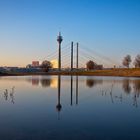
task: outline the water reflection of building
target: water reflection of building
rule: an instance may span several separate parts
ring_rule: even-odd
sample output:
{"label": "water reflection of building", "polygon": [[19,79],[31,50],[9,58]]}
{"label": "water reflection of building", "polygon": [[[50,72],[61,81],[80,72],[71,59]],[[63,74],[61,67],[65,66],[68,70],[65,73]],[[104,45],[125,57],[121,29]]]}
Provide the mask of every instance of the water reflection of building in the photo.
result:
{"label": "water reflection of building", "polygon": [[34,79],[33,77],[32,80],[32,85],[37,86],[39,85],[39,78]]}
{"label": "water reflection of building", "polygon": [[41,79],[38,75],[38,77],[36,76],[34,77],[31,78],[33,79],[28,79],[29,82],[32,82],[32,85],[35,86],[39,86],[39,82],[40,83],[42,87],[46,87],[57,88],[58,86],[58,81],[56,77],[52,77],[54,78],[50,77],[45,78],[47,77],[41,77]]}

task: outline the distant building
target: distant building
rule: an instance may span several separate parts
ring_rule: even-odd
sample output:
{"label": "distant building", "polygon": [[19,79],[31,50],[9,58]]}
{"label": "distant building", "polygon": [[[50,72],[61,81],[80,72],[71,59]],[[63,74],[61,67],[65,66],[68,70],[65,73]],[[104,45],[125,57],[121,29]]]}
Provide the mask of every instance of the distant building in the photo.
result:
{"label": "distant building", "polygon": [[32,67],[39,67],[39,61],[32,61]]}
{"label": "distant building", "polygon": [[102,70],[103,69],[103,65],[97,65],[99,64],[95,65],[94,69],[97,70]]}

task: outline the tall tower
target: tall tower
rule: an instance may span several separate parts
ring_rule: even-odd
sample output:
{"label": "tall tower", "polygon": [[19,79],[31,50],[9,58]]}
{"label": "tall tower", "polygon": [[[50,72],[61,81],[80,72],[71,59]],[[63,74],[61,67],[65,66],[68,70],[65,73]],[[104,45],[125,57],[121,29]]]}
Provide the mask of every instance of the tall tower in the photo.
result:
{"label": "tall tower", "polygon": [[60,32],[59,31],[59,35],[57,37],[57,41],[59,45],[58,59],[58,68],[60,72],[61,69],[61,43],[63,40],[63,39]]}

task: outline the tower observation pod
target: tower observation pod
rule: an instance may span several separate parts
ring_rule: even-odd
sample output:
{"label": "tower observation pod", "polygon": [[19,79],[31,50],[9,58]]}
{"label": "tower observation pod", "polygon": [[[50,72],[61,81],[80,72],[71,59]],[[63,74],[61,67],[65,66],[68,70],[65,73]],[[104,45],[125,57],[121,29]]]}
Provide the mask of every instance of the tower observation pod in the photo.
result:
{"label": "tower observation pod", "polygon": [[63,40],[63,39],[60,32],[59,31],[59,35],[57,37],[57,41],[59,45],[58,56],[58,68],[60,72],[61,69],[61,43]]}

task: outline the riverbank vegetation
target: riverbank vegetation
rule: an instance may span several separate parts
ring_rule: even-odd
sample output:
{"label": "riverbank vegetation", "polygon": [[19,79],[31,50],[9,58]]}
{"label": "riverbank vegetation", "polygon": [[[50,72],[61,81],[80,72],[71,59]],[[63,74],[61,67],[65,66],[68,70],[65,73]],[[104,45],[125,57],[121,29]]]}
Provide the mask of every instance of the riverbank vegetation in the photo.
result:
{"label": "riverbank vegetation", "polygon": [[80,75],[82,76],[87,75],[91,76],[89,75],[94,76],[117,76],[132,77],[140,77],[140,68],[112,68],[114,69],[109,69],[97,70],[81,71],[80,70],[66,71],[62,70],[64,71],[56,71],[40,72],[35,72],[19,73],[13,73],[15,72],[7,73],[0,73],[1,76],[16,76],[31,75]]}

